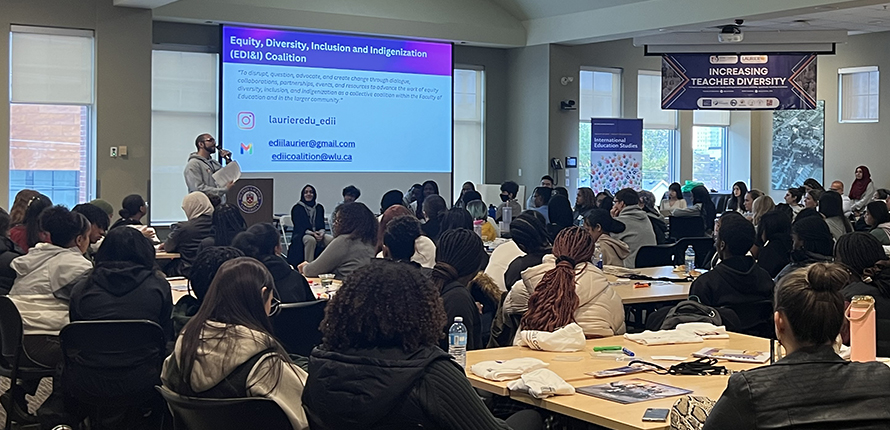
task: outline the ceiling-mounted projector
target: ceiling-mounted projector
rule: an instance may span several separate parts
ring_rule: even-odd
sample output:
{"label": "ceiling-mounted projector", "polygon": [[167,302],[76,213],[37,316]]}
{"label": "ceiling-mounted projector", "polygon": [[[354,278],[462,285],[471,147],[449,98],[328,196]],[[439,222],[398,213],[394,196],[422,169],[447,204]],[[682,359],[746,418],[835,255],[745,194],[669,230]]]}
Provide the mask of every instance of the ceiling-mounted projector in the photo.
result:
{"label": "ceiling-mounted projector", "polygon": [[721,32],[718,35],[718,42],[723,43],[738,43],[744,41],[744,36],[741,30],[741,25],[742,27],[744,21],[740,19],[736,19],[734,24],[726,25],[721,28]]}

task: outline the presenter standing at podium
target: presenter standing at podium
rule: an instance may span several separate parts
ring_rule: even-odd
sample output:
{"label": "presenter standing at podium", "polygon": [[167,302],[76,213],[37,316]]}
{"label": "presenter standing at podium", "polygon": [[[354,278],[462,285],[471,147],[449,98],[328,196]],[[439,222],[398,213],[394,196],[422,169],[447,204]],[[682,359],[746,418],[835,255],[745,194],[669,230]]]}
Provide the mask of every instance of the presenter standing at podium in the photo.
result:
{"label": "presenter standing at podium", "polygon": [[[228,190],[233,185],[233,181],[228,183],[223,187],[219,187],[212,175],[222,169],[222,165],[215,159],[210,156],[217,151],[217,144],[214,138],[209,134],[204,133],[198,136],[195,142],[197,151],[190,154],[189,158],[184,171],[184,177],[189,193],[196,191],[202,192],[208,195],[215,195],[224,199]],[[231,152],[220,148],[220,155],[231,163]]]}

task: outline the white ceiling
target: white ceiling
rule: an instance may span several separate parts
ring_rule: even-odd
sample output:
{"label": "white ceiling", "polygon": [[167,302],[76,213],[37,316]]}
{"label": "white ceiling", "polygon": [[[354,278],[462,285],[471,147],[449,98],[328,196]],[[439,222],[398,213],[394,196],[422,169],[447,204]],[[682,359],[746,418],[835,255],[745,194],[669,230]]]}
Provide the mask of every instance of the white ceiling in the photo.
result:
{"label": "white ceiling", "polygon": [[602,9],[622,5],[646,1],[648,0],[528,0],[489,0],[503,8],[518,20],[525,21],[532,19],[546,18],[591,10]]}

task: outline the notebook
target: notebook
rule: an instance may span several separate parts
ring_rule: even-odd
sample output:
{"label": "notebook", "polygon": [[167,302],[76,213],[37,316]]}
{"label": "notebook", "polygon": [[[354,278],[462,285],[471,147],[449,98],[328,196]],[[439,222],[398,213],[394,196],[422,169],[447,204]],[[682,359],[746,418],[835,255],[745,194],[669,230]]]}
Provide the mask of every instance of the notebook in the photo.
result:
{"label": "notebook", "polygon": [[629,404],[677,396],[692,393],[692,390],[685,389],[658,383],[642,379],[635,378],[626,380],[616,381],[609,383],[576,388],[576,392],[611,401],[623,404]]}

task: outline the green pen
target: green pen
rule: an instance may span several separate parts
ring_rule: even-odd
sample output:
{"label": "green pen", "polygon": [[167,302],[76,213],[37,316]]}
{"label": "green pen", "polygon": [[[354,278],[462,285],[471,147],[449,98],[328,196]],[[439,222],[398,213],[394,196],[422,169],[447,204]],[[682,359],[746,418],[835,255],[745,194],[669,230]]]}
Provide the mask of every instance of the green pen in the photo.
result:
{"label": "green pen", "polygon": [[621,351],[623,347],[619,346],[597,346],[593,348],[594,353],[595,352],[610,351]]}

